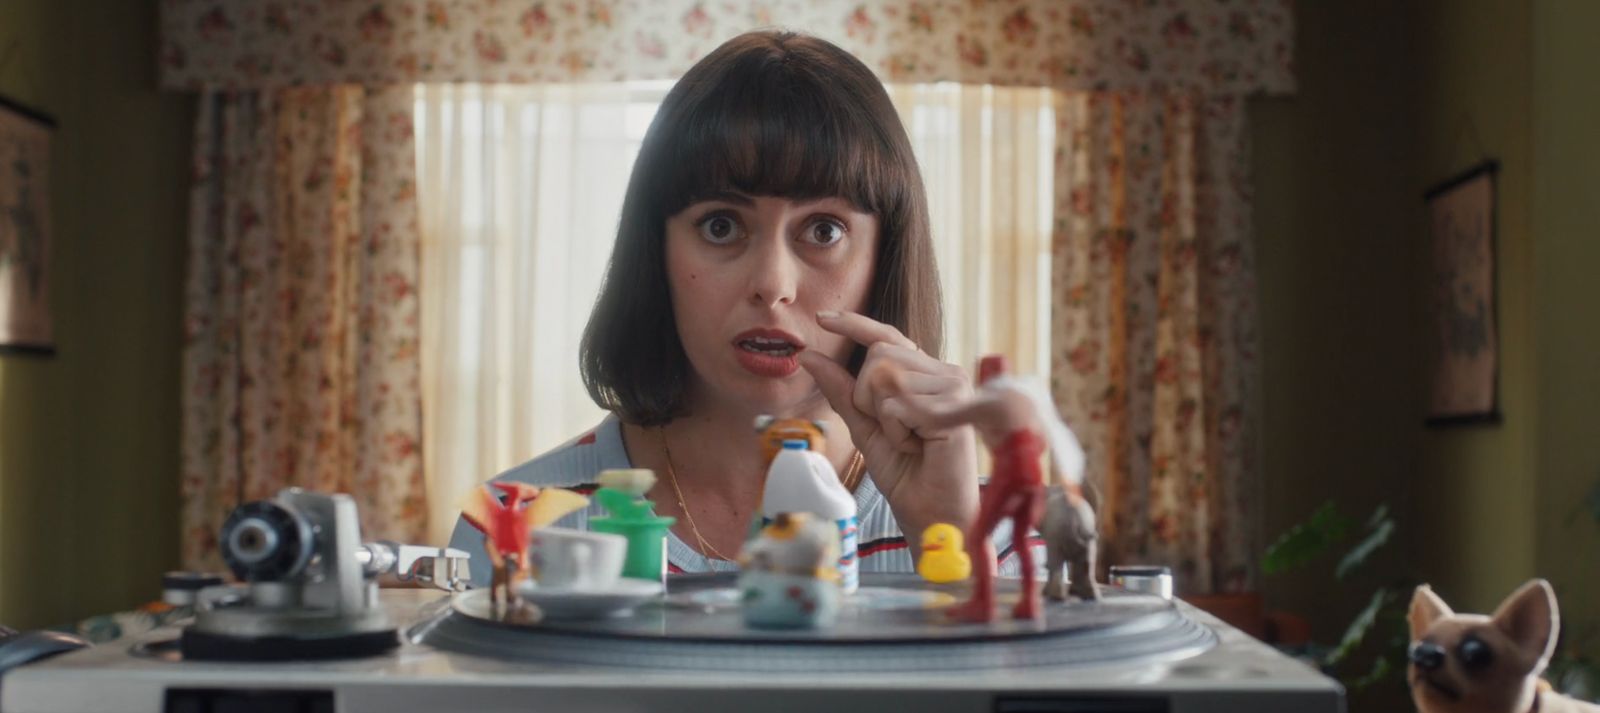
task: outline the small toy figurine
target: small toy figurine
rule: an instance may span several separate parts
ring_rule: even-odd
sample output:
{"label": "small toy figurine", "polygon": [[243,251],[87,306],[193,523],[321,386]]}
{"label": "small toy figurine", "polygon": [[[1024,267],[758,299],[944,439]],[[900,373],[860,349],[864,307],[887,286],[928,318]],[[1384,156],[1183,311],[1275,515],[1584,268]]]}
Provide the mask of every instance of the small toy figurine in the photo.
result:
{"label": "small toy figurine", "polygon": [[637,519],[651,516],[653,512],[653,504],[644,498],[657,481],[652,470],[644,469],[609,469],[601,472],[597,479],[600,488],[596,493],[595,499],[613,516],[628,519]]}
{"label": "small toy figurine", "polygon": [[1409,654],[1408,681],[1417,710],[1428,713],[1600,713],[1600,707],[1555,693],[1540,676],[1554,649],[1559,617],[1555,595],[1546,580],[1536,579],[1526,583],[1499,605],[1492,617],[1456,613],[1425,584],[1416,588],[1408,614],[1412,642]]}
{"label": "small toy figurine", "polygon": [[620,535],[628,539],[627,551],[622,576],[661,582],[665,581],[665,538],[676,518],[655,515],[652,503],[644,498],[656,481],[653,472],[647,469],[616,469],[601,472],[599,478],[600,487],[593,496],[610,516],[590,518],[589,525],[592,530]]}
{"label": "small toy figurine", "polygon": [[[972,401],[950,408],[906,397],[893,408],[904,408],[923,427],[939,429],[971,423],[992,454],[993,472],[981,496],[978,517],[966,537],[966,548],[976,567],[973,595],[968,601],[949,610],[951,618],[977,622],[993,620],[993,582],[996,566],[990,535],[1001,519],[1011,518],[1014,538],[1021,544],[1048,503],[1048,514],[1041,528],[1048,542],[1051,592],[1059,597],[1061,562],[1071,563],[1074,593],[1089,599],[1098,598],[1092,571],[1096,537],[1094,514],[1081,490],[1083,459],[1081,447],[1059,416],[1043,388],[1009,377],[1006,359],[1000,355],[983,356],[978,367],[979,390]],[[1031,547],[1015,547],[1021,565],[1022,591],[1012,616],[1021,619],[1035,618],[1039,612]],[[1059,492],[1047,496],[1038,461],[1048,445],[1052,455],[1052,483]]]}
{"label": "small toy figurine", "polygon": [[823,422],[791,418],[778,419],[766,413],[756,417],[754,424],[756,432],[760,435],[760,443],[763,467],[769,467],[774,459],[782,449],[784,441],[793,440],[801,440],[806,442],[809,450],[820,452],[824,450],[826,428]]}
{"label": "small toy figurine", "polygon": [[[587,505],[588,499],[570,491],[558,488],[543,488],[511,481],[495,481],[468,493],[462,508],[462,516],[473,526],[485,534],[485,549],[493,568],[490,597],[492,606],[498,607],[502,589],[508,609],[519,609],[523,603],[517,593],[517,585],[529,576],[528,550],[531,531],[545,526]],[[500,496],[495,495],[491,488],[502,492]]]}
{"label": "small toy figurine", "polygon": [[840,481],[834,468],[824,455],[808,448],[805,440],[787,440],[770,465],[764,487],[760,511],[769,521],[781,513],[807,513],[834,524],[838,531],[840,553],[837,565],[841,587],[846,594],[857,591],[859,584],[858,535],[858,517],[856,500]]}
{"label": "small toy figurine", "polygon": [[779,513],[762,531],[760,536],[745,547],[740,558],[739,588],[742,594],[742,609],[746,625],[759,628],[813,628],[830,626],[836,617],[842,595],[836,563],[839,552],[837,530],[832,524],[815,519],[809,513]]}
{"label": "small toy figurine", "polygon": [[917,567],[917,572],[927,581],[940,584],[966,580],[971,574],[971,558],[963,548],[963,539],[961,531],[953,525],[946,523],[937,523],[925,529],[921,541],[922,552]]}
{"label": "small toy figurine", "polygon": [[[1039,529],[1045,542],[1048,574],[1044,590],[1045,596],[1058,601],[1066,601],[1068,593],[1083,600],[1099,600],[1099,592],[1095,577],[1098,536],[1096,514],[1083,493],[1082,470],[1084,456],[1076,438],[1067,430],[1066,437],[1051,447],[1053,463],[1052,477],[1045,501],[1045,510]],[[1069,571],[1070,593],[1062,575],[1063,564]]]}

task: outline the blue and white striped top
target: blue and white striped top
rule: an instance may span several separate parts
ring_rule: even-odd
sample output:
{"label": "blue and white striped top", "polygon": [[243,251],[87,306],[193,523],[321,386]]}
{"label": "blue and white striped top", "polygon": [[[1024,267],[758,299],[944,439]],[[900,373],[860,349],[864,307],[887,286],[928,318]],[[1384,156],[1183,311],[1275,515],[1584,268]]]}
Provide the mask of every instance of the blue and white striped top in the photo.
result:
{"label": "blue and white striped top", "polygon": [[[622,440],[620,420],[610,414],[594,430],[495,477],[495,481],[508,480],[544,487],[564,487],[586,495],[598,487],[596,480],[602,470],[632,468]],[[860,572],[916,572],[907,542],[887,502],[870,477],[864,477],[854,493],[858,508]],[[667,556],[670,573],[693,573],[737,570],[737,563],[703,556],[669,531]],[[472,580],[476,586],[487,586],[490,574],[482,533],[459,517],[449,546],[471,553]],[[1018,558],[1012,556],[1010,521],[1001,521],[992,537],[1000,559],[999,574],[1014,576],[1019,573]],[[595,503],[558,521],[559,526],[586,530],[589,517],[607,514]],[[1041,567],[1045,560],[1042,543],[1032,538],[1029,544],[1035,548],[1035,560]]]}

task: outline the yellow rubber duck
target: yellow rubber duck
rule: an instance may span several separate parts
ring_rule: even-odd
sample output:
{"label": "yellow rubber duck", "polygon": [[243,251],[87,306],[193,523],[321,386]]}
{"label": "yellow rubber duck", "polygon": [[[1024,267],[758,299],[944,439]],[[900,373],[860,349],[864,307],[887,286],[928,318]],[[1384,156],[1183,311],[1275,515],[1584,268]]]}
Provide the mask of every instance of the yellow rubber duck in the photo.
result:
{"label": "yellow rubber duck", "polygon": [[949,523],[937,523],[930,526],[923,532],[921,541],[922,553],[917,566],[917,573],[928,581],[935,583],[951,583],[967,579],[971,572],[971,559],[964,549],[963,536],[959,529]]}

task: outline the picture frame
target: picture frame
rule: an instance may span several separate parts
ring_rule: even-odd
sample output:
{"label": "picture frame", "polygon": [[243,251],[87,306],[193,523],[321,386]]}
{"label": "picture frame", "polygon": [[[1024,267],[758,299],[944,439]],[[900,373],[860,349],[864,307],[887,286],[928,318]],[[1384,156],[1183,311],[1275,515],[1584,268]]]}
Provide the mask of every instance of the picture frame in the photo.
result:
{"label": "picture frame", "polygon": [[49,264],[51,237],[50,188],[51,173],[50,156],[52,136],[57,124],[52,117],[0,94],[0,354],[54,355],[55,345],[49,298]]}
{"label": "picture frame", "polygon": [[1427,425],[1435,426],[1500,423],[1498,386],[1499,338],[1497,286],[1496,211],[1498,162],[1489,159],[1428,190],[1424,196],[1429,218],[1428,274],[1428,352],[1430,356]]}

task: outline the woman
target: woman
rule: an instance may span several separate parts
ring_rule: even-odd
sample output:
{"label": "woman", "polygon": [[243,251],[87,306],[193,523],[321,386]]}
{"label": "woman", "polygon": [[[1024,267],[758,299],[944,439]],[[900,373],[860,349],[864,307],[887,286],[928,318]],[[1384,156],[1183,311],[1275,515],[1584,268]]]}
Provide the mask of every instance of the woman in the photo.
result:
{"label": "woman", "polygon": [[[971,397],[970,380],[961,368],[940,361],[941,311],[925,193],[908,138],[882,85],[864,64],[830,43],[794,33],[756,32],[733,38],[696,64],[666,96],[643,142],[626,194],[611,264],[582,342],[581,371],[593,399],[613,414],[592,431],[497,478],[587,491],[604,468],[649,468],[659,477],[649,496],[658,513],[678,518],[667,547],[671,571],[731,570],[762,492],[765,476],[751,423],[759,413],[818,420],[829,427],[825,454],[854,490],[859,507],[861,571],[914,572],[917,534],[938,521],[965,527],[975,516],[978,494],[975,441],[970,427],[920,431],[880,413],[886,401],[908,391],[939,400]],[[481,535],[461,521],[450,545],[481,554]],[[593,507],[562,524],[584,527]],[[474,578],[486,581],[488,568],[475,556]],[[995,538],[1006,567],[1008,532]]]}

